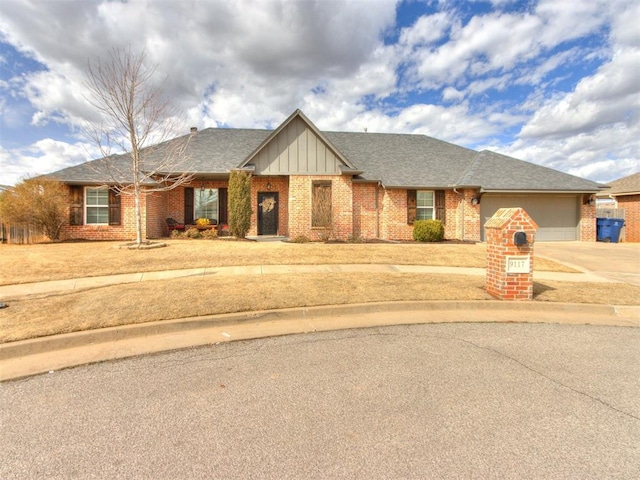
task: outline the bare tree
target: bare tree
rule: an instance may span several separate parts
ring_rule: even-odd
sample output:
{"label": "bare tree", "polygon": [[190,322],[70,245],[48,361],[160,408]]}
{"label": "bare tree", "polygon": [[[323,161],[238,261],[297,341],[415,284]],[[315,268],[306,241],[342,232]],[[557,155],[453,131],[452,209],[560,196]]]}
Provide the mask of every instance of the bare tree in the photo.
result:
{"label": "bare tree", "polygon": [[[85,85],[90,90],[89,102],[101,113],[101,121],[93,126],[88,133],[99,147],[103,157],[100,162],[93,162],[92,166],[110,177],[110,186],[121,195],[132,195],[134,199],[136,222],[136,242],[139,246],[143,242],[142,231],[141,198],[154,192],[167,191],[189,182],[193,179],[193,174],[189,171],[186,150],[191,134],[168,142],[177,130],[176,115],[170,104],[153,78],[157,66],[148,66],[144,52],[138,54],[129,49],[112,49],[105,60],[89,61]],[[127,152],[124,157],[112,154],[113,147],[122,152]]]}

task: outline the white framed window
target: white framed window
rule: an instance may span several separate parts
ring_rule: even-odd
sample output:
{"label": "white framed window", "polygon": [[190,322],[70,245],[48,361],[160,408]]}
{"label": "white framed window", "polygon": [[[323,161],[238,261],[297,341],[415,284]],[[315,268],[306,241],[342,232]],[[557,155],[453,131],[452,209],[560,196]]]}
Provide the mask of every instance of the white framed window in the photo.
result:
{"label": "white framed window", "polygon": [[218,189],[196,189],[194,192],[194,220],[201,218],[206,218],[213,222],[218,223],[219,217],[218,209],[219,201]]}
{"label": "white framed window", "polygon": [[109,225],[109,189],[102,187],[95,188],[89,187],[85,187],[85,223],[88,225]]}
{"label": "white framed window", "polygon": [[434,191],[429,191],[417,190],[416,193],[416,220],[430,220],[435,219],[434,196]]}

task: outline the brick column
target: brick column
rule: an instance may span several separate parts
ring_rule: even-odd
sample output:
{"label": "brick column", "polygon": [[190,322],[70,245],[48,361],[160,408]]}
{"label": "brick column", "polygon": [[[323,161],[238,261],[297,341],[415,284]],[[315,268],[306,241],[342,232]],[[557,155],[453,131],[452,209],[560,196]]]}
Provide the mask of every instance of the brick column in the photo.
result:
{"label": "brick column", "polygon": [[[533,248],[535,236],[538,226],[532,218],[521,208],[501,208],[485,224],[486,232],[487,252],[486,291],[497,299],[513,300],[531,300],[533,296]],[[518,244],[516,233],[522,238],[523,233],[526,243]]]}

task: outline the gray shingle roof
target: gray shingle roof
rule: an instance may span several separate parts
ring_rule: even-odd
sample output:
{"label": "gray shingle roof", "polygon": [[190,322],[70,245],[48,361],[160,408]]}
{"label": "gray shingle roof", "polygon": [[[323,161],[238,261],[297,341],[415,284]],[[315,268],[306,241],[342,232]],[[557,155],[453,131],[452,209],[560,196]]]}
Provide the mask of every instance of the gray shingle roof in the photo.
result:
{"label": "gray shingle roof", "polygon": [[[602,186],[597,183],[524,161],[488,151],[479,152],[423,135],[335,132],[322,132],[326,137],[353,166],[364,173],[354,178],[361,181],[380,181],[387,187],[453,188],[457,186],[480,187],[484,190],[598,192]],[[187,149],[186,170],[201,175],[224,175],[239,167],[272,132],[272,130],[207,128],[191,136]],[[106,159],[100,159],[60,170],[49,175],[68,183],[85,184],[111,183],[109,176],[104,174],[104,169],[94,167],[104,163]],[[183,136],[145,150],[145,160],[150,169],[157,165],[164,153],[190,136]],[[119,180],[125,182],[131,179],[128,154],[112,156],[114,165],[124,173]]]}
{"label": "gray shingle roof", "polygon": [[459,186],[479,186],[485,191],[581,191],[585,192],[598,191],[602,186],[594,182],[555,170],[486,150],[475,155],[466,172],[459,180]]}
{"label": "gray shingle roof", "polygon": [[454,187],[471,160],[476,155],[475,151],[422,135],[362,133],[327,132],[326,136],[358,169],[365,171],[360,177],[366,180],[378,180],[388,187]]}
{"label": "gray shingle roof", "polygon": [[633,174],[608,183],[611,188],[610,190],[606,190],[603,194],[605,196],[614,195],[625,195],[636,194],[640,193],[640,172]]}

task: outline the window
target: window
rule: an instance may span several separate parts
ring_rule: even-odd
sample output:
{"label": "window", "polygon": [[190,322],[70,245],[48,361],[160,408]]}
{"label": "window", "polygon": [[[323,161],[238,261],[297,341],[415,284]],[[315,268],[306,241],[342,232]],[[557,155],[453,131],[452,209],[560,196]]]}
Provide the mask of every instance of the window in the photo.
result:
{"label": "window", "polygon": [[407,223],[411,225],[416,220],[427,220],[436,219],[445,223],[446,207],[445,201],[446,197],[444,190],[428,191],[430,190],[407,190]]}
{"label": "window", "polygon": [[217,224],[219,219],[218,212],[218,189],[196,189],[194,199],[194,219],[203,218],[207,218],[212,222]]}
{"label": "window", "polygon": [[431,220],[435,218],[434,213],[434,191],[416,191],[416,220]]}
{"label": "window", "polygon": [[314,181],[312,185],[312,227],[321,228],[326,228],[331,226],[332,222],[332,199],[331,190],[332,188],[331,181]]}
{"label": "window", "polygon": [[116,190],[105,187],[85,187],[78,185],[71,185],[69,188],[70,197],[69,214],[69,224],[78,226],[86,225],[121,225],[121,196]]}
{"label": "window", "polygon": [[91,188],[87,187],[85,190],[85,212],[86,224],[109,224],[109,189],[105,188]]}

